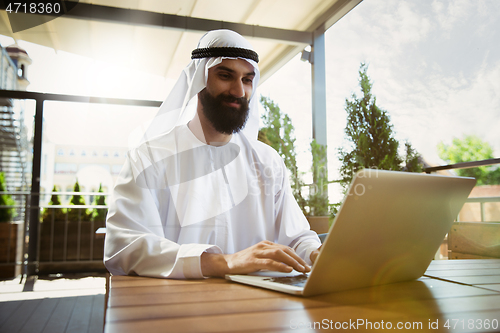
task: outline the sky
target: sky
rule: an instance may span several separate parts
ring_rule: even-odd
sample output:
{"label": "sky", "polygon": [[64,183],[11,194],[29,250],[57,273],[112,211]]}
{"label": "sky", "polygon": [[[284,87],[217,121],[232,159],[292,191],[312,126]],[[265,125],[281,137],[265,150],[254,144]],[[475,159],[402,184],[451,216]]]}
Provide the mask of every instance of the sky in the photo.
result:
{"label": "sky", "polygon": [[[500,154],[500,54],[500,1],[494,0],[485,1],[375,0],[365,0],[326,32],[326,60],[329,175],[333,178],[340,165],[338,161],[337,148],[345,144],[344,130],[346,123],[345,100],[355,93],[359,96],[358,70],[362,62],[368,64],[368,74],[373,83],[372,91],[378,106],[389,113],[397,140],[408,140],[425,159],[434,165],[443,163],[437,155],[436,147],[439,141],[449,145],[454,137],[461,138],[465,135],[477,135],[493,146],[497,158]],[[303,144],[300,149],[306,154],[311,135],[310,76],[309,65],[295,58],[261,86],[260,92],[276,101],[282,110],[290,115],[296,130],[297,141]],[[303,98],[297,98],[307,82],[307,95],[302,94]]]}
{"label": "sky", "polygon": [[[353,93],[359,95],[358,71],[361,63],[368,63],[368,74],[373,83],[372,93],[376,97],[377,105],[389,114],[396,139],[402,141],[407,140],[431,164],[442,164],[435,147],[441,142],[448,144],[455,138],[461,138],[465,135],[477,135],[494,147],[495,156],[500,158],[500,42],[500,0],[365,0],[325,33],[329,179],[338,177],[338,148],[346,144],[344,130],[346,123],[345,102]],[[20,46],[26,49],[33,61],[28,73],[30,83],[29,90],[69,94],[158,100],[164,100],[173,84],[172,80],[119,67],[20,41]],[[88,105],[72,103],[51,103],[45,108],[46,132],[53,141],[68,144],[104,144],[125,146],[128,134],[141,119],[154,117],[155,109],[144,108],[138,113],[136,108]],[[300,171],[308,172],[311,161],[309,145],[312,138],[311,105],[311,77],[310,64],[301,61],[299,54],[258,88],[259,93],[270,98],[291,117],[297,139]],[[8,39],[0,37],[3,47],[10,44]],[[110,134],[104,141],[103,133]]]}

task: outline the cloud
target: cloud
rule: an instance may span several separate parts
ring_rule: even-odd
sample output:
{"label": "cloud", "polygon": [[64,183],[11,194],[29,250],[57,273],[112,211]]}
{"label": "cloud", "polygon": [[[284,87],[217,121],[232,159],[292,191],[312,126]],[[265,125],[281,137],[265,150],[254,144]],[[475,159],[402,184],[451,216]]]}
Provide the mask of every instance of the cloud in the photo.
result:
{"label": "cloud", "polygon": [[478,70],[472,78],[467,80],[462,77],[449,77],[437,74],[429,74],[426,80],[412,80],[400,85],[396,95],[405,97],[400,99],[394,98],[384,98],[388,91],[384,91],[379,96],[392,116],[393,122],[400,137],[405,137],[415,144],[420,152],[432,159],[437,159],[436,146],[439,141],[451,142],[453,137],[461,137],[466,134],[473,134],[478,135],[491,144],[499,156],[500,150],[498,128],[500,128],[500,93],[500,83],[498,79],[500,75],[500,60],[493,65],[485,65]]}
{"label": "cloud", "polygon": [[474,3],[469,0],[458,0],[450,1],[434,0],[431,7],[436,17],[438,22],[441,29],[449,32],[453,30],[457,24],[459,24],[468,18],[473,11]]}
{"label": "cloud", "polygon": [[[500,126],[500,79],[500,48],[497,42],[500,29],[500,1],[490,1],[371,0],[363,2],[326,32],[326,57],[328,141],[329,175],[334,180],[339,166],[336,150],[344,143],[345,111],[345,100],[355,92],[359,95],[358,71],[361,61],[369,64],[368,74],[374,83],[372,92],[376,96],[379,107],[388,111],[398,140],[408,139],[416,149],[432,162],[441,163],[437,155],[436,146],[439,141],[451,142],[453,137],[461,137],[465,134],[477,134],[495,147],[496,155],[500,156],[500,138],[497,130]],[[270,97],[282,106],[285,102],[274,93],[278,86],[291,87],[286,99],[286,112],[292,116],[298,139],[306,131],[310,136],[310,90],[308,73],[299,78],[305,81],[296,85],[291,82],[295,76],[282,75],[269,86]],[[285,68],[299,76],[293,61],[299,61],[295,59]]]}

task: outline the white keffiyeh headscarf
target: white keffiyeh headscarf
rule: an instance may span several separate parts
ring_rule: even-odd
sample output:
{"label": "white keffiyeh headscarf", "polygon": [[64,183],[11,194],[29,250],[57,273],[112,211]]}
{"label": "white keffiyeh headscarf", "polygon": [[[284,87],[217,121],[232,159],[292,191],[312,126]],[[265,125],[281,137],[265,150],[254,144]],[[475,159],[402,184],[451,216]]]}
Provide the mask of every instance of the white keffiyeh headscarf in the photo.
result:
{"label": "white keffiyeh headscarf", "polygon": [[146,129],[139,137],[135,134],[135,140],[130,141],[131,149],[157,136],[169,133],[175,127],[189,122],[193,117],[196,111],[196,107],[188,107],[188,104],[196,106],[197,94],[206,87],[209,69],[221,63],[223,59],[234,59],[239,58],[245,60],[253,66],[255,71],[255,76],[253,80],[253,89],[249,104],[249,115],[245,127],[241,130],[248,139],[256,139],[258,134],[259,120],[258,101],[255,97],[260,75],[257,63],[259,58],[250,43],[236,32],[229,30],[215,30],[207,33],[201,38],[188,66],[184,69],[169,95],[160,107],[158,113]]}

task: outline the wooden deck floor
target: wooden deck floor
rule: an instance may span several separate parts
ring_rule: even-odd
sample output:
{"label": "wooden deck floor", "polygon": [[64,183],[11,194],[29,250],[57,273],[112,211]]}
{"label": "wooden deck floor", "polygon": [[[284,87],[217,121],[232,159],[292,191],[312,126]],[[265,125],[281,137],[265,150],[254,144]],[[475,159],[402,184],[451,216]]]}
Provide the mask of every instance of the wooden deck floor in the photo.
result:
{"label": "wooden deck floor", "polygon": [[35,333],[40,332],[49,332],[53,333],[62,332],[94,333],[103,331],[104,302],[105,292],[105,276],[95,277],[72,276],[72,278],[42,279],[30,279],[26,281],[19,278],[7,281],[0,281],[0,332],[12,333],[21,332]]}

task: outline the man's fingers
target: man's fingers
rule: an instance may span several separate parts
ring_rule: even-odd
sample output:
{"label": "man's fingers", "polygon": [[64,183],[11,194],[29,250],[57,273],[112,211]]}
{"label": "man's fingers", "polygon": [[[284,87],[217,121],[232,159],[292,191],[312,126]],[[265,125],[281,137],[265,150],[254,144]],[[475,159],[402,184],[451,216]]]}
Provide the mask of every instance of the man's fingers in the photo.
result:
{"label": "man's fingers", "polygon": [[263,241],[251,247],[234,254],[224,256],[228,273],[233,274],[243,274],[253,272],[260,270],[269,270],[289,273],[294,269],[300,272],[309,272],[310,268],[303,259],[298,256],[292,248],[282,245],[273,243],[269,241]]}
{"label": "man's fingers", "polygon": [[257,259],[257,263],[258,269],[263,270],[280,271],[278,272],[290,273],[293,269],[293,267],[286,264],[285,263],[276,261],[272,259]]}
{"label": "man's fingers", "polygon": [[285,250],[285,252],[293,258],[301,265],[305,267],[307,267],[307,263],[291,248],[290,247],[286,247]]}
{"label": "man's fingers", "polygon": [[274,244],[263,250],[261,254],[261,258],[269,258],[279,263],[282,263],[300,272],[306,272],[310,271],[310,267],[306,263],[305,261],[296,254],[294,250],[289,247],[276,244]]}

